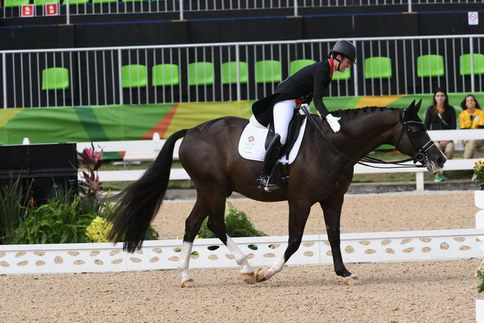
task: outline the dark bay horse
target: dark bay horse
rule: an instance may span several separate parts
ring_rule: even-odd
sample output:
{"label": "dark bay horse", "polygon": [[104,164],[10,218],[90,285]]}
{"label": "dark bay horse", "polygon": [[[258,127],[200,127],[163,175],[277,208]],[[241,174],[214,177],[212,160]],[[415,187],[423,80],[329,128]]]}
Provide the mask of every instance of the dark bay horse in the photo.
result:
{"label": "dark bay horse", "polygon": [[[124,241],[124,249],[131,253],[142,245],[144,235],[161,204],[168,184],[175,142],[180,138],[185,137],[179,149],[179,160],[196,185],[197,199],[186,223],[179,266],[182,276],[181,287],[193,285],[188,269],[193,242],[204,219],[208,216],[208,226],[235,256],[235,260],[241,267],[241,276],[248,284],[266,280],[282,270],[285,264],[299,247],[311,206],[318,202],[322,206],[336,274],[344,278],[346,284],[350,285],[359,278],[347,270],[343,262],[340,247],[340,218],[344,195],[351,184],[355,162],[382,144],[392,144],[403,153],[414,157],[431,171],[442,169],[446,159],[440,150],[433,144],[417,114],[420,104],[413,103],[406,109],[370,107],[332,112],[341,117],[341,131],[334,134],[326,123],[313,116],[322,131],[332,144],[333,148],[312,124],[306,127],[303,141],[296,159],[288,168],[289,180],[279,190],[269,193],[258,189],[256,180],[261,170],[262,162],[244,160],[238,153],[239,138],[248,120],[236,117],[225,117],[203,123],[191,129],[180,130],[168,138],[157,158],[141,178],[120,193],[120,201],[110,217],[114,224],[109,236],[114,241]],[[234,191],[259,201],[289,201],[289,241],[283,257],[269,268],[262,268],[255,274],[244,255],[227,234],[224,218],[226,199]]]}

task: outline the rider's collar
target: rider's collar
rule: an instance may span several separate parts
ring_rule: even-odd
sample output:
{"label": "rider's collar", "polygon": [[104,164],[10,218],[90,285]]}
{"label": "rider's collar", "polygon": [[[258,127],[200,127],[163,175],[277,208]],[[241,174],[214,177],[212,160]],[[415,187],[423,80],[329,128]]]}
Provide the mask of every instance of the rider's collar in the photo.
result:
{"label": "rider's collar", "polygon": [[335,60],[333,58],[329,58],[328,61],[330,68],[330,78],[334,77],[333,76],[334,70]]}

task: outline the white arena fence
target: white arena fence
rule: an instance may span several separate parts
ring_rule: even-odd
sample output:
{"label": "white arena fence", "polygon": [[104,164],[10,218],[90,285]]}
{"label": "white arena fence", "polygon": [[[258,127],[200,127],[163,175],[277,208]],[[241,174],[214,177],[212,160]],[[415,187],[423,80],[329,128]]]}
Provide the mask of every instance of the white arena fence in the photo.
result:
{"label": "white arena fence", "polygon": [[[114,152],[125,151],[124,160],[127,169],[130,163],[137,161],[150,161],[154,160],[163,146],[164,140],[160,140],[159,136],[155,136],[153,140],[131,141],[123,141],[89,142],[77,143],[77,150],[81,151],[85,148],[90,148],[93,143],[95,148],[107,152]],[[420,191],[424,190],[424,174],[428,170],[423,167],[417,168],[413,167],[403,168],[389,168],[393,166],[375,165],[382,168],[376,168],[356,164],[354,174],[394,173],[413,172],[416,176],[416,190]],[[465,129],[463,130],[436,130],[428,132],[432,140],[454,140],[457,147],[460,141],[472,139],[477,140],[484,139],[484,129]],[[125,170],[99,171],[99,177],[102,182],[134,181],[140,178],[146,170],[135,170],[123,169]],[[475,162],[480,159],[453,159],[447,161],[444,167],[444,171],[461,170],[472,170]],[[172,168],[170,176],[170,180],[189,180],[190,178],[186,171],[182,168]],[[173,156],[176,161],[178,158],[178,151],[182,138],[176,142]],[[83,178],[80,171],[79,179]],[[407,164],[411,165],[414,163],[410,162]]]}
{"label": "white arena fence", "polygon": [[[144,242],[142,249],[132,254],[122,251],[122,245],[109,243],[36,245],[10,245],[0,246],[0,274],[76,273],[87,272],[113,272],[176,269],[181,251],[182,240],[153,240]],[[484,257],[484,229],[463,229],[459,230],[446,230],[399,232],[354,233],[341,235],[341,247],[344,261],[348,263],[376,263],[470,259]],[[234,241],[247,256],[252,266],[264,266],[271,265],[284,254],[288,240],[288,236],[273,236],[269,237],[235,238]],[[190,264],[191,268],[228,268],[237,266],[234,258],[223,244],[217,239],[195,239]],[[289,261],[287,265],[332,265],[332,257],[329,243],[326,235],[308,235],[303,237],[302,245]]]}
{"label": "white arena fence", "polygon": [[[168,14],[181,20],[185,19],[185,13],[207,13],[220,11],[224,12],[231,11],[246,12],[246,16],[252,12],[264,10],[271,10],[282,15],[304,16],[313,12],[304,9],[359,7],[379,7],[384,6],[391,10],[412,12],[415,6],[432,9],[441,4],[475,4],[482,3],[482,0],[256,0],[252,1],[230,0],[175,0],[155,1],[147,0],[143,1],[115,0],[94,0],[90,1],[68,0],[53,0],[44,3],[58,3],[60,15],[65,17],[66,24],[70,24],[70,17],[77,16],[108,15],[143,14],[158,13]],[[21,1],[5,1],[3,7],[0,7],[0,17],[7,18],[14,18],[20,16]],[[36,15],[41,16],[45,15],[42,6],[44,2],[32,1],[37,6]]]}
{"label": "white arena fence", "polygon": [[[176,269],[181,250],[182,240],[154,240],[145,242],[141,249],[132,254],[122,252],[122,244],[103,243],[81,244],[17,245],[0,245],[0,274],[74,273],[87,272],[110,272]],[[480,191],[475,191],[475,205],[479,210],[475,215],[476,229],[439,230],[395,232],[351,233],[341,235],[341,248],[345,262],[351,263],[360,262],[378,263],[385,262],[424,261],[480,258],[484,258],[484,200],[479,197]],[[241,250],[248,255],[250,262],[253,266],[271,265],[279,257],[283,256],[288,240],[288,236],[272,236],[269,237],[233,238]],[[234,256],[229,254],[228,249],[217,239],[195,239],[191,261],[192,268],[213,268],[236,267]],[[333,263],[327,235],[305,235],[300,248],[289,261],[288,265],[328,265]]]}
{"label": "white arena fence", "polygon": [[[145,46],[52,49],[0,51],[0,107],[7,108],[126,105],[152,104],[163,103],[256,100],[270,94],[279,83],[305,64],[325,59],[329,51],[338,39],[314,39],[308,40]],[[345,73],[335,74],[327,96],[396,95],[431,93],[437,87],[443,87],[450,93],[467,93],[484,92],[484,35],[444,35],[436,36],[350,38],[357,48],[358,64]]]}

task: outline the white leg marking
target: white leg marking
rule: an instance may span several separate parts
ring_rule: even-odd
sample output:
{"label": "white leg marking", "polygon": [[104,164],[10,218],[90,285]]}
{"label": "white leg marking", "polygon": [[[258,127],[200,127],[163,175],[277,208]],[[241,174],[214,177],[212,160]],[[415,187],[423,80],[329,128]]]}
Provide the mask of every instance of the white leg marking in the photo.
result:
{"label": "white leg marking", "polygon": [[227,234],[227,247],[229,250],[235,257],[237,264],[241,266],[241,273],[253,273],[253,270],[249,264],[247,259],[246,257],[240,250],[229,236]]}
{"label": "white leg marking", "polygon": [[267,279],[269,279],[273,276],[281,271],[285,265],[286,262],[285,261],[283,257],[282,256],[279,260],[270,267],[265,275],[266,280]]}
{"label": "white leg marking", "polygon": [[190,279],[191,279],[188,268],[189,268],[189,264],[193,243],[184,241],[182,247],[182,249],[181,254],[179,259],[178,268],[181,272],[182,278],[182,282],[184,282]]}

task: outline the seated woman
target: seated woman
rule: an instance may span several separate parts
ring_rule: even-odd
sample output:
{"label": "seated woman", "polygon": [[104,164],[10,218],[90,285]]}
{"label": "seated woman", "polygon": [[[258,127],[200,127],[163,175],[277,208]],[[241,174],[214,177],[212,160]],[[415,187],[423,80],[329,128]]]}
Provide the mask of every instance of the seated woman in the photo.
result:
{"label": "seated woman", "polygon": [[[456,116],[454,107],[449,105],[447,93],[442,88],[438,88],[434,91],[433,100],[433,104],[427,108],[424,121],[427,130],[439,130],[456,129]],[[436,141],[435,144],[446,155],[447,159],[452,159],[454,152],[454,141]],[[448,179],[442,172],[436,172],[434,180],[438,182],[444,181]]]}
{"label": "seated woman", "polygon": [[[462,111],[459,116],[460,126],[461,129],[471,129],[484,128],[484,111],[481,110],[478,102],[474,95],[468,94],[461,103]],[[465,147],[464,152],[464,159],[474,158],[478,158],[479,154],[478,149],[484,146],[484,140],[465,140],[464,143]]]}

